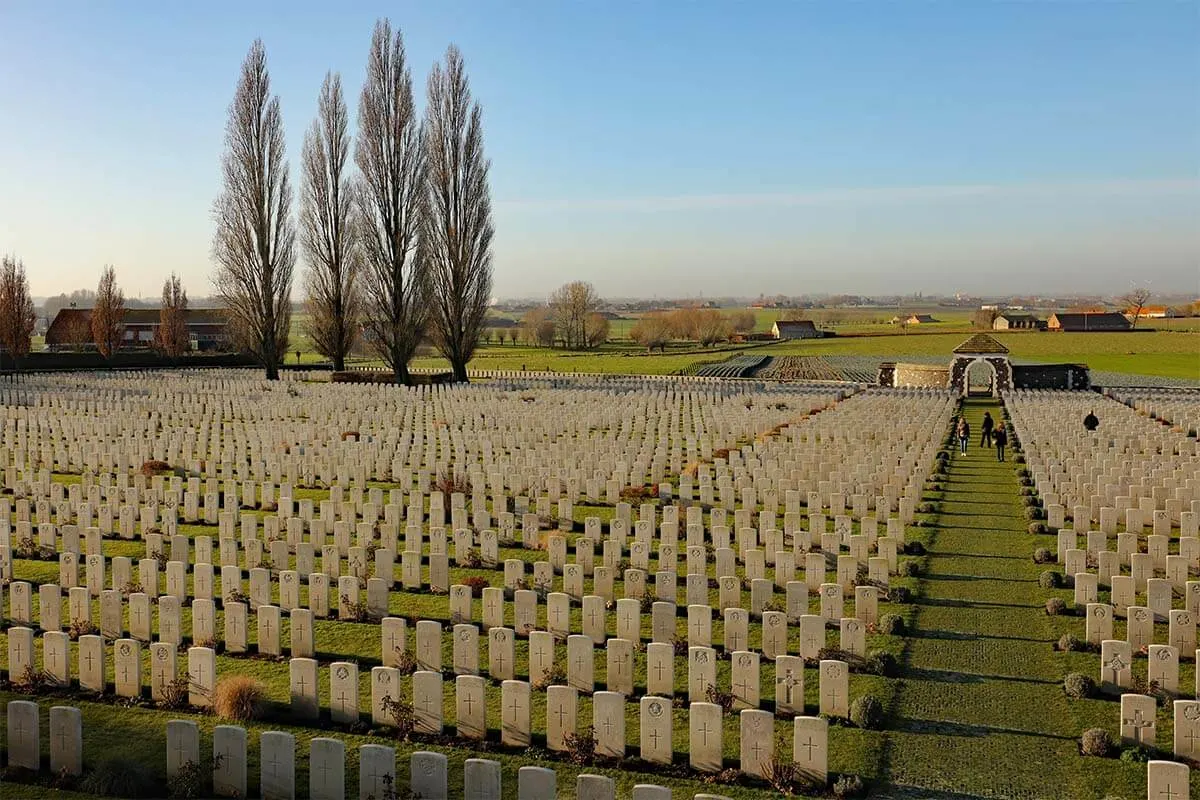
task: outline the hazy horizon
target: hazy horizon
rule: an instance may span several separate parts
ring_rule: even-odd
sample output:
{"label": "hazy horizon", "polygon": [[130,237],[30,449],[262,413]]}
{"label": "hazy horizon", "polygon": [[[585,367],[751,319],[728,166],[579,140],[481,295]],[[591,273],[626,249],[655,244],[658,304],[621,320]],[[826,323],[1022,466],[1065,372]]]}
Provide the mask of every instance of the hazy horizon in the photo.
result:
{"label": "hazy horizon", "polygon": [[326,70],[341,72],[353,120],[373,23],[384,14],[403,32],[420,106],[429,68],[452,41],[460,47],[482,112],[496,222],[494,295],[500,298],[543,297],[566,280],[590,280],[604,296],[650,297],[830,294],[1121,294],[1135,282],[1157,295],[1200,293],[1200,75],[1193,51],[1200,29],[1200,4],[1163,2],[1087,4],[767,3],[554,4],[546,2],[367,4],[277,6],[39,3],[15,0],[0,8],[0,187],[0,251],[23,259],[37,297],[95,287],[103,264],[112,263],[128,297],[154,298],[168,273],[178,271],[192,297],[212,294],[210,246],[226,115],[240,65],[253,39],[262,37],[285,120],[289,158],[298,189],[298,153]]}

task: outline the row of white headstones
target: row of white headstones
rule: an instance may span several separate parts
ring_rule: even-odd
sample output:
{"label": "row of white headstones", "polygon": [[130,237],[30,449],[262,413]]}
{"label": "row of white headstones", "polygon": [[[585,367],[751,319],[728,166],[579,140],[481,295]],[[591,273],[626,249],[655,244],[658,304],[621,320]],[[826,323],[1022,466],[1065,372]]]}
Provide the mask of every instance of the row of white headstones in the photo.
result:
{"label": "row of white headstones", "polygon": [[[1200,544],[1196,522],[1200,504],[1200,454],[1186,430],[1168,429],[1131,408],[1093,396],[1042,392],[1015,392],[1005,398],[1037,488],[1048,492],[1063,491],[1064,502],[1072,506],[1072,528],[1067,528],[1063,504],[1049,506],[1049,525],[1058,528],[1058,559],[1074,586],[1076,606],[1085,612],[1085,640],[1100,647],[1099,674],[1102,692],[1118,693],[1133,686],[1134,654],[1144,650],[1147,655],[1147,680],[1172,695],[1180,694],[1179,665],[1181,655],[1194,655],[1198,665],[1197,622],[1200,617],[1200,580],[1187,580],[1200,566]],[[1157,749],[1158,699],[1150,695],[1120,693],[1119,733],[1121,742]],[[1172,707],[1172,755],[1188,762],[1200,759],[1200,700],[1175,700]],[[1148,775],[1148,797],[1180,799],[1188,796],[1188,766],[1172,762],[1152,762]],[[1167,644],[1153,644],[1155,621],[1169,621]],[[1095,433],[1082,428],[1083,415],[1094,411],[1103,423]],[[1115,617],[1126,618],[1126,641],[1112,639]],[[1139,552],[1147,513],[1153,520],[1153,533],[1146,537],[1147,553]],[[1099,603],[1099,586],[1110,587],[1110,602]],[[1196,671],[1195,697],[1200,698],[1200,670]],[[1177,555],[1169,554],[1173,535],[1177,535]],[[1135,605],[1138,593],[1146,594],[1146,606]],[[1124,530],[1118,532],[1117,520],[1124,516]],[[1086,549],[1079,548],[1079,536],[1086,537]],[[1173,609],[1178,592],[1183,607]],[[1118,548],[1109,549],[1114,534]]]}
{"label": "row of white headstones", "polygon": [[[835,408],[833,412],[827,412],[773,436],[758,441],[748,450],[731,458],[730,463],[735,467],[728,474],[724,485],[733,485],[734,478],[750,483],[739,487],[742,499],[747,499],[746,489],[757,489],[749,465],[754,464],[754,470],[773,469],[773,474],[759,480],[764,493],[775,489],[777,497],[796,490],[787,484],[796,468],[786,469],[789,464],[799,465],[818,448],[832,448],[842,458],[849,456],[857,461],[873,455],[878,456],[883,465],[875,470],[845,470],[844,475],[848,488],[868,490],[854,493],[871,496],[889,484],[907,491],[919,490],[949,418],[951,403],[945,395],[899,392],[895,393],[862,395]],[[823,688],[821,692],[823,710],[828,697],[834,711],[841,709],[843,716],[849,693],[846,678],[846,665],[836,662],[827,662],[821,672]],[[702,739],[715,735],[706,722],[707,715],[716,714],[712,727],[718,727],[721,709],[708,703],[694,702],[690,716]],[[122,424],[105,423],[98,432],[97,446],[90,451],[94,454],[111,453],[113,445],[122,438]],[[735,419],[735,423],[725,424],[726,431],[755,431],[758,425],[753,420]],[[769,713],[747,708],[755,714],[766,714],[769,720],[763,722],[759,716],[743,716],[749,722],[773,732],[774,722]],[[121,405],[129,412],[127,400],[138,397],[132,387],[128,396],[115,391],[109,398],[114,406]],[[710,648],[696,647],[695,663],[700,663],[703,657],[708,657],[708,663],[715,664],[717,654]],[[690,750],[694,758],[704,760],[710,749],[692,740]],[[876,426],[880,418],[906,420],[906,423],[877,430],[870,426]],[[252,439],[245,438],[238,445],[248,458],[251,454]],[[197,664],[204,664],[207,648],[193,648]],[[731,417],[742,417],[735,404],[726,400],[724,405],[732,407]],[[756,398],[760,407],[768,400],[781,394],[766,393],[766,397]],[[564,691],[577,691],[572,687],[549,687],[559,696]],[[762,758],[751,758],[746,760],[754,767],[762,763]],[[823,463],[814,459],[808,468],[811,472]],[[831,481],[826,492],[833,495],[838,486]],[[94,646],[90,639],[85,643],[81,639],[81,649]],[[88,410],[84,401],[80,401],[80,407],[91,415],[95,410]],[[215,661],[212,670],[200,670],[215,678]],[[606,396],[601,399],[606,404],[612,404],[614,397]],[[574,391],[565,393],[575,399],[582,393]],[[360,429],[359,438],[373,437],[376,433],[363,434]],[[743,739],[743,750],[755,742]],[[132,467],[136,459],[126,457],[125,461]],[[825,621],[821,619],[821,632],[823,641]],[[839,409],[848,411],[835,420]],[[558,416],[560,423],[568,416],[564,413]],[[720,399],[718,392],[706,399]],[[756,549],[743,547],[743,560],[747,551]],[[824,570],[824,556],[817,554],[822,560],[822,575]],[[440,687],[441,675],[434,673]],[[551,399],[554,392],[548,391],[546,399]],[[388,398],[387,393],[380,392],[379,397]],[[190,682],[195,683],[198,675],[193,675]],[[720,765],[718,746],[716,764]],[[838,541],[839,548],[848,542]],[[757,654],[744,653],[756,659]],[[838,679],[843,682],[839,692]],[[853,433],[847,436],[847,426]],[[749,495],[756,503],[758,497]],[[304,661],[297,658],[293,663]]]}

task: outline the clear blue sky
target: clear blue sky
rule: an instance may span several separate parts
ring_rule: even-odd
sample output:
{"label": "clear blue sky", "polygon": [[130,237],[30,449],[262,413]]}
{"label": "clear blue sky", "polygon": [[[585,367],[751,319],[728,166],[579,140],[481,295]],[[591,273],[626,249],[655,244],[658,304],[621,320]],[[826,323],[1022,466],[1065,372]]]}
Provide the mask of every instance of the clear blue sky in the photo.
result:
{"label": "clear blue sky", "polygon": [[830,292],[924,292],[1124,291],[1134,279],[1158,292],[1200,290],[1200,3],[1190,2],[703,2],[89,2],[0,0],[0,250],[24,258],[37,296],[96,284],[102,264],[113,263],[129,295],[156,296],[167,273],[179,270],[193,297],[210,292],[211,203],[217,192],[225,115],[241,61],[254,37],[263,38],[286,122],[293,169],[325,70],[341,71],[351,102],[356,102],[373,22],[384,13],[404,32],[419,96],[429,67],[452,41],[461,47],[484,118],[496,219],[496,295],[540,295],[567,279],[586,279],[613,296]]}

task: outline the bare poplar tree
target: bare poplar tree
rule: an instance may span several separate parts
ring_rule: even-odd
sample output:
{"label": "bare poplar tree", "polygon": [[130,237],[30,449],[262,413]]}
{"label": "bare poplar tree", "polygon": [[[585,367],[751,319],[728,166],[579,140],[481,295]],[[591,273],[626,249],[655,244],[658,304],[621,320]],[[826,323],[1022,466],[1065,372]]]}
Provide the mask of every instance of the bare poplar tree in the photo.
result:
{"label": "bare poplar tree", "polygon": [[171,358],[177,358],[189,349],[189,336],[187,321],[188,298],[178,276],[173,273],[163,286],[160,310],[160,323],[155,335],[155,346],[161,352]]}
{"label": "bare poplar tree", "polygon": [[124,332],[124,319],[126,311],[123,293],[116,283],[114,267],[106,265],[102,273],[91,314],[91,325],[92,337],[99,351],[107,359],[120,348]]}
{"label": "bare poplar tree", "polygon": [[371,345],[393,371],[396,383],[409,383],[408,365],[423,336],[428,315],[429,280],[418,251],[425,182],[423,139],[413,101],[412,83],[400,30],[393,35],[389,21],[379,20],[373,32],[366,77],[359,104],[355,159],[360,175],[356,191],[356,215],[362,250],[363,317]]}
{"label": "bare poplar tree", "polygon": [[291,317],[290,297],[295,259],[295,228],[291,215],[292,193],[286,160],[283,126],[278,96],[271,96],[265,49],[260,39],[254,42],[244,62],[226,128],[226,150],[222,157],[223,191],[214,204],[213,213],[217,226],[212,251],[218,266],[214,282],[217,293],[227,308],[235,340],[259,359],[269,380],[279,379],[279,367],[286,355]]}
{"label": "bare poplar tree", "polygon": [[467,381],[467,365],[478,345],[491,295],[493,228],[488,181],[489,162],[484,155],[480,105],[472,101],[468,78],[458,49],[452,45],[447,50],[444,66],[436,63],[428,79],[426,132],[429,190],[429,206],[424,228],[423,254],[428,261],[433,298],[432,330],[434,341],[441,354],[449,361],[456,381]]}
{"label": "bare poplar tree", "polygon": [[5,255],[0,261],[0,345],[13,361],[14,373],[19,373],[21,360],[28,355],[37,318],[23,263],[12,256]]}
{"label": "bare poplar tree", "polygon": [[357,253],[352,217],[352,187],[346,171],[351,142],[348,130],[348,114],[339,74],[327,73],[320,93],[317,118],[305,137],[302,154],[302,179],[300,225],[301,240],[308,262],[305,280],[307,320],[306,329],[317,351],[332,361],[334,370],[341,371],[357,337],[360,310],[357,281]]}

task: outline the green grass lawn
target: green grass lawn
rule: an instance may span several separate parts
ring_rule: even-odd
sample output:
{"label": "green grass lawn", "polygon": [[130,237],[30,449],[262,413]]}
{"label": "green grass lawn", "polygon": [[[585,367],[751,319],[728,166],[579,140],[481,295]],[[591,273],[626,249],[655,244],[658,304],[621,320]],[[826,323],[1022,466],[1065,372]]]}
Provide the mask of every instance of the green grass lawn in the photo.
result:
{"label": "green grass lawn", "polygon": [[[948,363],[953,349],[973,334],[968,327],[948,332],[945,327],[909,328],[906,333],[886,325],[867,332],[824,339],[736,345],[702,348],[690,343],[672,343],[664,353],[651,353],[627,340],[613,340],[592,351],[573,351],[524,345],[492,344],[480,346],[469,368],[476,370],[512,370],[655,375],[675,374],[699,363],[719,361],[746,351],[761,355],[862,356],[899,360],[909,357],[945,357]],[[1181,329],[1134,333],[996,332],[992,334],[1010,349],[1012,358],[1049,363],[1085,363],[1090,369],[1200,380],[1200,330]],[[413,367],[429,369],[448,369],[448,363],[438,356],[414,358]]]}

